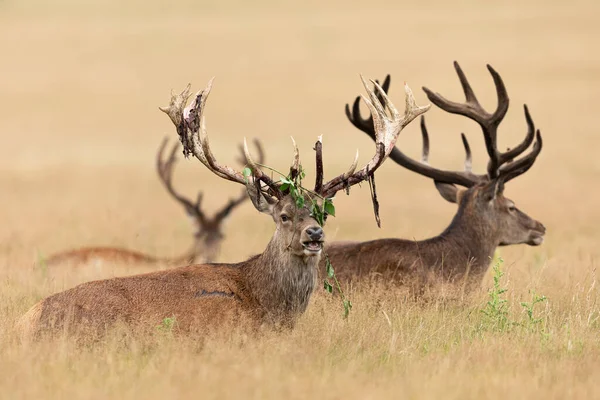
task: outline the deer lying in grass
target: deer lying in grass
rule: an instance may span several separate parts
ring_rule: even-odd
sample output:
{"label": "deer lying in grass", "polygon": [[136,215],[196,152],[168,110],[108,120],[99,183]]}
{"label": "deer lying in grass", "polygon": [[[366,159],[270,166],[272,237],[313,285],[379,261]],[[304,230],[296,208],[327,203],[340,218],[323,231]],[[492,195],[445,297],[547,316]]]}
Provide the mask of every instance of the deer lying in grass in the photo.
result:
{"label": "deer lying in grass", "polygon": [[[420,241],[396,239],[384,239],[358,243],[341,244],[333,243],[328,245],[327,252],[332,263],[337,269],[337,278],[350,280],[372,276],[383,276],[386,282],[392,280],[422,290],[426,282],[450,282],[467,284],[467,289],[480,283],[490,264],[496,247],[523,243],[536,246],[543,242],[545,227],[515,207],[515,203],[504,196],[504,184],[524,173],[532,166],[543,146],[540,131],[536,131],[526,104],[524,108],[528,132],[523,142],[507,152],[499,152],[497,142],[497,129],[508,109],[509,100],[502,78],[492,67],[487,66],[495,83],[498,99],[497,109],[491,114],[482,108],[458,63],[454,63],[466,98],[465,104],[452,102],[426,88],[424,90],[431,101],[444,111],[465,116],[477,122],[482,129],[489,158],[487,174],[477,175],[471,171],[471,150],[463,133],[462,138],[466,153],[465,170],[455,172],[436,169],[428,164],[429,140],[424,117],[420,117],[423,139],[422,161],[418,162],[408,157],[396,147],[389,157],[403,167],[434,180],[437,189],[443,198],[450,202],[458,204],[458,210],[449,226],[437,237]],[[374,134],[371,124],[371,117],[363,119],[360,114],[359,103],[355,102],[352,111],[347,104],[346,112],[349,119],[356,127],[373,138]],[[536,140],[531,152],[515,161],[533,142],[535,136]],[[389,74],[383,85],[385,92],[389,87]],[[465,187],[460,190],[455,185]]]}
{"label": "deer lying in grass", "polygon": [[[189,97],[189,87],[180,95],[172,97],[170,106],[163,109],[170,117],[176,127],[187,154],[192,154],[210,170],[220,177],[245,186],[256,209],[271,216],[276,224],[275,232],[263,253],[237,264],[199,264],[140,275],[89,282],[42,300],[23,316],[19,324],[25,337],[37,337],[44,332],[87,333],[86,337],[99,335],[118,321],[128,326],[154,327],[167,317],[174,318],[180,330],[205,332],[226,321],[244,321],[250,323],[292,327],[296,319],[306,308],[315,284],[318,264],[324,240],[324,233],[317,219],[322,200],[333,197],[337,192],[370,178],[391,152],[401,130],[414,119],[430,107],[417,107],[410,91],[406,86],[406,109],[404,117],[400,115],[377,84],[373,90],[362,80],[370,99],[362,97],[373,114],[376,148],[375,154],[363,168],[357,170],[357,157],[348,171],[323,184],[321,151],[317,150],[317,177],[314,191],[302,190],[299,185],[293,192],[290,185],[275,181],[262,171],[259,164],[253,160],[244,141],[245,154],[250,168],[250,177],[216,161],[210,147],[204,119],[205,104],[212,85],[212,79],[206,88],[198,93],[190,106],[184,107]],[[294,159],[288,178],[297,183],[303,175],[296,146]],[[374,90],[379,90],[384,105],[377,99]],[[391,115],[386,115],[385,106]]]}
{"label": "deer lying in grass", "polygon": [[[158,150],[156,165],[158,176],[169,194],[184,208],[194,227],[194,242],[192,248],[179,256],[167,258],[156,257],[133,250],[115,247],[89,247],[66,251],[51,256],[44,261],[46,266],[51,267],[62,266],[107,265],[128,265],[132,264],[149,265],[178,265],[205,262],[213,262],[219,254],[222,241],[224,237],[222,229],[225,220],[233,210],[248,199],[246,191],[242,191],[239,196],[231,199],[219,210],[210,217],[202,209],[201,204],[203,197],[203,193],[199,192],[195,202],[176,191],[172,184],[173,172],[177,160],[176,152],[179,145],[175,143],[170,152],[168,158],[164,159],[164,152],[168,142],[166,137]],[[258,150],[260,163],[264,163],[264,152],[259,141],[255,139],[255,144]],[[247,164],[242,150],[241,165]]]}

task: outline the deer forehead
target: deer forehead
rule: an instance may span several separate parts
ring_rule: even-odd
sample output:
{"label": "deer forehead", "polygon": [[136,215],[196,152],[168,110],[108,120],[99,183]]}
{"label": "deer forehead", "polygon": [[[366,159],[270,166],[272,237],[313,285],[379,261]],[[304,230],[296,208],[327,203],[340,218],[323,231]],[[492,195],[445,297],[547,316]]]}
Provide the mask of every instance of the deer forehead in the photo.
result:
{"label": "deer forehead", "polygon": [[306,217],[310,216],[311,212],[309,208],[306,206],[299,208],[296,205],[292,204],[287,204],[282,207],[282,208],[280,212],[282,214],[286,214],[291,217],[291,216],[302,217]]}

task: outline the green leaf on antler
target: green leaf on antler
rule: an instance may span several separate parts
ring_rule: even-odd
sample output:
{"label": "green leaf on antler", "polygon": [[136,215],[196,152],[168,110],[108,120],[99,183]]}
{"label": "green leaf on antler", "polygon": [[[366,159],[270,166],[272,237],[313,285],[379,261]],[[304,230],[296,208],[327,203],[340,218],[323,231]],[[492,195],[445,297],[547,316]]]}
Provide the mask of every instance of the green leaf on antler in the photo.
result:
{"label": "green leaf on antler", "polygon": [[333,203],[333,198],[326,198],[324,201],[324,212],[327,214],[335,217],[335,207]]}
{"label": "green leaf on antler", "polygon": [[249,178],[252,173],[252,170],[248,167],[247,167],[242,170],[242,173],[244,177],[245,182],[248,183]]}

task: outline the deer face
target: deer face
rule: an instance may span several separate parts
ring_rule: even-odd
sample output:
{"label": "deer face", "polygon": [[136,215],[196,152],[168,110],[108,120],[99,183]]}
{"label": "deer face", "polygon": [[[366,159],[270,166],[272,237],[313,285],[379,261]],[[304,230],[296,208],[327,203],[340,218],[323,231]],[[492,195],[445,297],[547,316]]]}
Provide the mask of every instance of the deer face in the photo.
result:
{"label": "deer face", "polygon": [[311,204],[310,199],[306,198],[304,207],[298,208],[293,200],[290,196],[287,196],[276,204],[272,212],[272,216],[276,224],[276,233],[282,241],[288,244],[288,247],[293,254],[299,256],[316,256],[321,254],[325,237],[323,230],[311,213],[310,206]]}
{"label": "deer face", "polygon": [[489,183],[477,185],[468,189],[457,189],[454,185],[446,184],[435,184],[441,195],[448,201],[459,204],[459,211],[468,215],[469,223],[483,235],[497,236],[498,245],[527,244],[534,246],[540,245],[543,241],[546,229],[543,224],[527,215],[516,207],[513,201],[503,195],[504,185],[495,180]]}
{"label": "deer face", "polygon": [[312,202],[308,196],[305,197],[305,205],[299,208],[291,196],[287,195],[280,200],[268,199],[261,194],[258,202],[257,197],[256,190],[251,190],[252,186],[249,186],[249,194],[255,207],[262,212],[271,215],[276,225],[276,231],[274,237],[280,243],[294,255],[303,257],[320,256],[323,246],[325,238],[323,230],[314,217],[311,210]]}
{"label": "deer face", "polygon": [[[526,244],[533,246],[537,246],[543,243],[544,235],[546,230],[543,224],[527,215],[516,207],[513,201],[505,197],[500,190],[490,201],[487,194],[487,200],[489,204],[491,220],[493,220],[499,236],[499,245]],[[483,201],[486,202],[486,195],[481,196]]]}

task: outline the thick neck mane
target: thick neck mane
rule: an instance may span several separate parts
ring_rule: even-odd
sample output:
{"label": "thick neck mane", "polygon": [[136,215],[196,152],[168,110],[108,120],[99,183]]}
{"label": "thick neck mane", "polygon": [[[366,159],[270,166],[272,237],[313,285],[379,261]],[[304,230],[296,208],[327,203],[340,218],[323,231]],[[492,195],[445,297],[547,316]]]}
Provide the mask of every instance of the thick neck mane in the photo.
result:
{"label": "thick neck mane", "polygon": [[316,283],[319,256],[298,256],[293,254],[287,249],[281,250],[281,245],[273,238],[263,253],[252,258],[242,265],[242,273],[246,276],[247,289],[269,319],[284,321],[284,323],[293,325],[296,318],[305,311]]}

